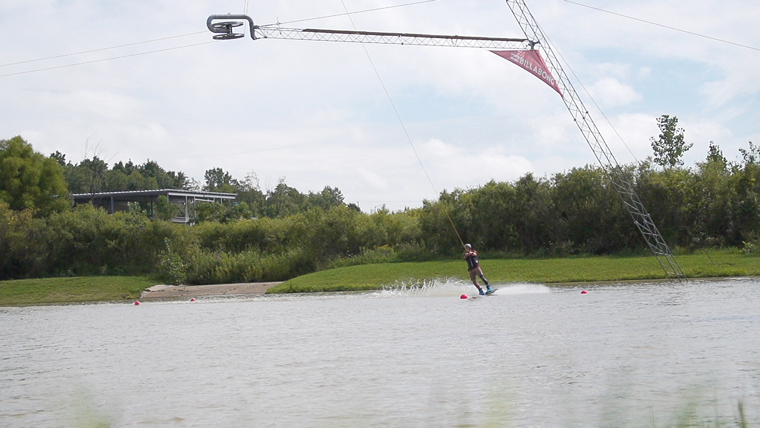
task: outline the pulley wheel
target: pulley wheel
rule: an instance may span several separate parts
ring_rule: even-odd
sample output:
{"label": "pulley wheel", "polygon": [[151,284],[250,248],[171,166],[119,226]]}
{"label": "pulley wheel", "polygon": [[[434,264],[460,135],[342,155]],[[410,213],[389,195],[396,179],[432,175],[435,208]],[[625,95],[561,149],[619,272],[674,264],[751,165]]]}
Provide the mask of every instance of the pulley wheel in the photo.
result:
{"label": "pulley wheel", "polygon": [[227,33],[223,34],[218,34],[213,36],[213,39],[220,40],[224,40],[240,38],[245,36],[245,34],[241,33]]}
{"label": "pulley wheel", "polygon": [[226,21],[222,22],[213,23],[211,28],[220,29],[229,29],[235,27],[242,26],[243,24],[242,22],[234,21]]}

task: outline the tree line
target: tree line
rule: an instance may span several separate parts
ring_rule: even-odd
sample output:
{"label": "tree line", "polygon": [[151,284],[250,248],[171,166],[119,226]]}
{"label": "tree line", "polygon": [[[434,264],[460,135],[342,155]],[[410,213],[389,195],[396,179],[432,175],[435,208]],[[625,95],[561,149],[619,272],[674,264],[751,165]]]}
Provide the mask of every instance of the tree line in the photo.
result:
{"label": "tree line", "polygon": [[[462,240],[473,244],[488,256],[514,256],[645,253],[645,244],[603,169],[590,165],[540,178],[528,173],[514,182],[490,182],[475,188],[443,191],[437,200],[425,200],[421,208],[393,212],[383,209],[373,213],[363,213],[354,205],[345,203],[339,189],[326,186],[322,192],[301,193],[281,180],[273,190],[261,190],[254,173],[239,181],[219,167],[205,171],[203,190],[237,193],[237,206],[215,206],[222,211],[203,216],[191,227],[151,217],[138,204],[113,215],[86,204],[71,208],[67,193],[119,190],[144,190],[170,187],[188,189],[201,186],[181,172],[167,171],[151,160],[141,165],[118,162],[111,167],[96,157],[73,165],[59,152],[47,157],[38,153],[20,137],[0,141],[0,279],[61,275],[104,274],[155,274],[168,282],[198,284],[220,282],[281,280],[320,269],[359,263],[425,260],[458,256]],[[621,166],[668,243],[684,251],[721,247],[738,247],[752,252],[760,239],[760,148],[752,143],[739,151],[741,160],[728,162],[717,144],[711,142],[706,158],[691,168],[683,167],[682,156],[689,148],[675,117],[663,116],[657,121],[662,134],[651,140],[654,156],[641,163]]]}
{"label": "tree line", "polygon": [[[425,202],[420,224],[429,248],[442,249],[451,246],[451,239],[444,234],[449,215],[465,241],[471,241],[482,249],[517,254],[610,254],[642,251],[644,242],[603,169],[589,165],[543,178],[527,174],[513,183],[490,182],[476,189],[443,192],[437,202]],[[690,250],[721,247],[739,247],[753,252],[760,236],[760,148],[749,141],[748,148],[739,148],[741,159],[735,162],[728,161],[717,144],[710,142],[706,158],[691,168],[683,168],[683,155],[694,145],[687,142],[675,116],[664,115],[656,120],[661,134],[650,139],[654,156],[640,163],[620,166],[620,173],[628,178],[669,246]]]}
{"label": "tree line", "polygon": [[[255,173],[251,172],[242,179],[237,179],[221,168],[213,168],[205,171],[203,184],[181,172],[170,171],[163,168],[155,161],[149,160],[142,164],[135,164],[130,160],[125,163],[119,161],[110,166],[96,154],[76,164],[66,160],[66,155],[57,151],[50,155],[62,168],[65,185],[69,194],[167,189],[194,190],[233,193],[237,195],[235,207],[230,204],[223,206],[208,206],[201,210],[201,221],[229,221],[254,217],[283,217],[307,210],[312,207],[321,207],[326,209],[344,204],[343,196],[339,189],[325,186],[322,191],[302,193],[285,183],[284,177],[280,179],[274,189],[262,189]],[[8,145],[32,147],[19,137],[8,141]],[[353,209],[360,210],[355,204],[348,204]]]}

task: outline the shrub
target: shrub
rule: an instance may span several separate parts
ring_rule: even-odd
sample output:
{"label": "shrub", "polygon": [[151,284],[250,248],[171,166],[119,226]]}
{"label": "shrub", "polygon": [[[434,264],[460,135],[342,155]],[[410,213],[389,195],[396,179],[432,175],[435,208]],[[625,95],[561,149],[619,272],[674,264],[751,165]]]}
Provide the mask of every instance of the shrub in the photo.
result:
{"label": "shrub", "polygon": [[187,283],[196,285],[222,283],[277,281],[286,280],[315,270],[315,266],[312,260],[303,251],[293,249],[277,254],[268,254],[253,250],[236,253],[199,250],[193,254],[185,265]]}
{"label": "shrub", "polygon": [[172,249],[170,238],[165,238],[165,250],[159,253],[158,272],[159,279],[160,279],[170,284],[177,285],[183,284],[186,279],[185,265],[181,257]]}

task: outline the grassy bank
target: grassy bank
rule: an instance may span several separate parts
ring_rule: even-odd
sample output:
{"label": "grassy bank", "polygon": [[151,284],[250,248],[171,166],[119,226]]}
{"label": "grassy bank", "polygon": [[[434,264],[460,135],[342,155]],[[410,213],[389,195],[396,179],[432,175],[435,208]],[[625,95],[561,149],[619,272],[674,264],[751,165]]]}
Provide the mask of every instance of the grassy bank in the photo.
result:
{"label": "grassy bank", "polygon": [[[482,259],[482,265],[487,277],[493,282],[500,283],[510,282],[557,283],[661,279],[665,276],[655,257],[575,257],[536,259]],[[460,260],[424,262],[367,264],[327,270],[298,277],[270,289],[268,293],[314,292],[371,290],[403,281],[413,283],[439,278],[455,278],[467,281],[466,264]],[[93,276],[0,281],[0,306],[109,301],[128,301],[138,298],[142,290],[159,282],[143,277]],[[737,251],[726,251],[677,256],[679,262],[689,278],[740,276],[760,276],[760,257],[741,253]]]}
{"label": "grassy bank", "polygon": [[[603,256],[599,257],[577,257],[534,259],[504,259],[482,260],[481,265],[489,281],[500,283],[513,282],[557,283],[662,279],[666,277],[655,257],[625,257]],[[268,293],[368,290],[403,281],[412,283],[437,278],[455,278],[468,281],[465,262],[457,260],[409,263],[388,263],[354,266],[317,272],[292,279],[270,289]],[[732,251],[677,256],[679,263],[689,278],[743,276],[760,276],[760,257]]]}
{"label": "grassy bank", "polygon": [[140,296],[141,291],[158,283],[148,278],[142,277],[97,276],[93,277],[72,277],[0,281],[0,306],[15,306],[60,303],[71,303],[105,301],[126,301],[135,299]]}

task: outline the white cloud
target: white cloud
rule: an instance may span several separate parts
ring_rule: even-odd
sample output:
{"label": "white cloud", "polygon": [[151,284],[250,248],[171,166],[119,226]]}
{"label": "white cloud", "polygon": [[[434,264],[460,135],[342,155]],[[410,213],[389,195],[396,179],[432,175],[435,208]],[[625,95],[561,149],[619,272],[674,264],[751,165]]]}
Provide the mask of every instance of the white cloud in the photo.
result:
{"label": "white cloud", "polygon": [[626,85],[611,77],[607,77],[598,81],[589,88],[589,91],[595,99],[599,100],[604,106],[616,107],[631,104],[639,101],[643,98],[630,86]]}
{"label": "white cloud", "polygon": [[372,190],[380,192],[387,192],[389,189],[389,185],[387,180],[381,176],[365,168],[357,168],[356,171],[357,174],[364,184],[371,188]]}
{"label": "white cloud", "polygon": [[31,94],[38,103],[58,111],[58,116],[85,117],[118,122],[132,120],[140,108],[140,101],[131,96],[114,91],[79,90],[68,92],[47,91],[43,93]]}
{"label": "white cloud", "polygon": [[650,77],[652,73],[652,71],[651,67],[645,67],[647,66],[643,67],[640,67],[637,73],[637,79],[642,80],[646,79]]}
{"label": "white cloud", "polygon": [[615,78],[623,79],[627,79],[630,75],[630,64],[614,63],[602,63],[594,65],[593,69],[597,77],[606,77],[611,76]]}
{"label": "white cloud", "polygon": [[760,58],[756,63],[751,65],[744,65],[740,67],[751,67],[752,72],[747,68],[743,74],[734,74],[722,80],[706,82],[701,86],[700,91],[706,98],[706,109],[711,111],[720,108],[733,101],[744,98],[748,95],[756,93],[760,90],[760,83],[758,83],[754,70],[760,67]]}
{"label": "white cloud", "polygon": [[467,147],[446,143],[438,139],[431,139],[420,145],[419,151],[424,164],[433,171],[431,178],[437,188],[441,189],[445,188],[450,190],[456,187],[461,188],[476,186],[492,180],[501,181],[512,181],[533,170],[533,165],[525,157],[513,155],[502,146],[492,146],[476,150]]}

